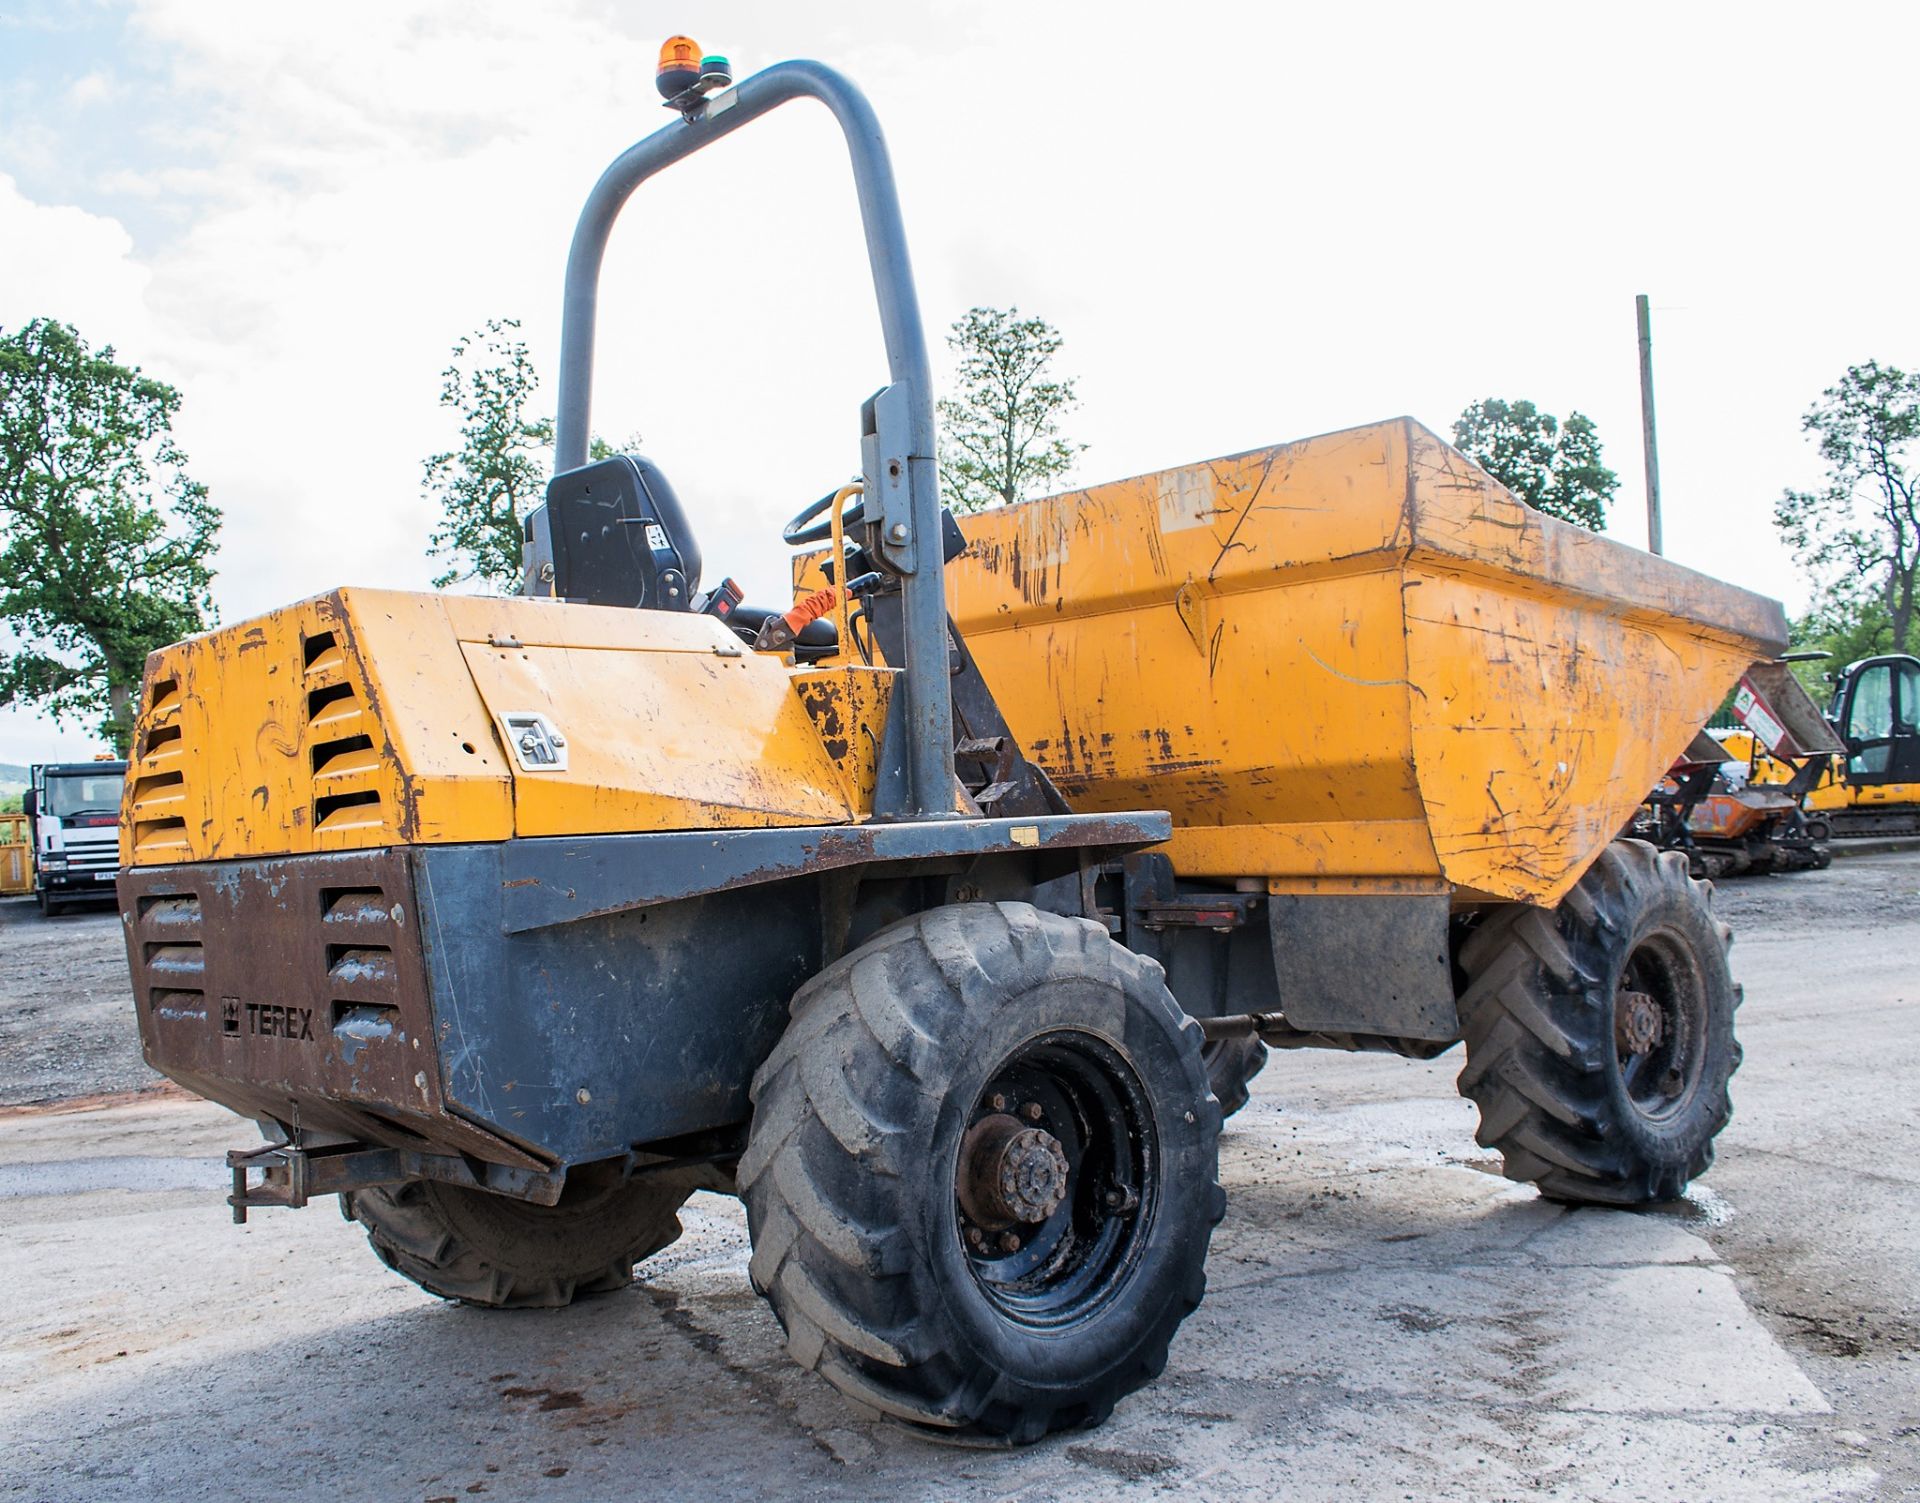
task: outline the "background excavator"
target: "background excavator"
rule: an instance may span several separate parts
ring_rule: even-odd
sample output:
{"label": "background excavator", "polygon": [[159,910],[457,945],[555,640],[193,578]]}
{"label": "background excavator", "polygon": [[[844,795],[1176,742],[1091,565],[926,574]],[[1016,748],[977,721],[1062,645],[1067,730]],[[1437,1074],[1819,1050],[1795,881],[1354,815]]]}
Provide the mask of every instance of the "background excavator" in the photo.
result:
{"label": "background excavator", "polygon": [[1825,868],[1831,860],[1831,840],[1920,833],[1920,660],[1906,655],[1883,655],[1857,661],[1830,677],[1834,688],[1826,713],[1820,712],[1786,667],[1800,655],[1785,658],[1755,665],[1742,679],[1730,707],[1740,728],[1701,733],[1656,787],[1634,823],[1634,834],[1666,848],[1686,851],[1698,875],[1717,877],[1742,873]]}
{"label": "background excavator", "polygon": [[[1833,676],[1833,692],[1826,718],[1840,744],[1821,764],[1802,801],[1808,826],[1817,839],[1920,834],[1920,659],[1899,653],[1857,660]],[[1760,786],[1791,786],[1804,775],[1804,760],[1773,748],[1755,729],[1748,757],[1752,780]]]}

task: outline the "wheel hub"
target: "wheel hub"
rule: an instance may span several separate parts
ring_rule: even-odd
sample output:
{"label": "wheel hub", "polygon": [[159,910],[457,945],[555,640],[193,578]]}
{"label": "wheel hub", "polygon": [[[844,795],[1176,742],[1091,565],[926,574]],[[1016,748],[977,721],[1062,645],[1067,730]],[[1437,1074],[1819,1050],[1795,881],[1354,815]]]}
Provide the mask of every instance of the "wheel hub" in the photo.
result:
{"label": "wheel hub", "polygon": [[1654,997],[1644,992],[1624,989],[1618,995],[1615,1024],[1617,1045],[1625,1055],[1645,1056],[1660,1044],[1666,1032],[1662,1007]]}
{"label": "wheel hub", "polygon": [[1044,1222],[1058,1209],[1068,1190],[1069,1165],[1059,1140],[1041,1127],[1027,1125],[1008,1113],[997,1112],[976,1123],[963,1142],[957,1190],[961,1206],[971,1221],[983,1228],[998,1229]]}

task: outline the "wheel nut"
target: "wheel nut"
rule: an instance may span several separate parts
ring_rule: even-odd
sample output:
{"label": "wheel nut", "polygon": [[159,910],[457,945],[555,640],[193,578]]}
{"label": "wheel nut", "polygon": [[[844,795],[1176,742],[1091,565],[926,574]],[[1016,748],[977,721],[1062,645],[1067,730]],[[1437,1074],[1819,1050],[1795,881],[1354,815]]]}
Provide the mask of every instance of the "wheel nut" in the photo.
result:
{"label": "wheel nut", "polygon": [[986,1240],[984,1234],[977,1228],[969,1228],[966,1235],[970,1244],[977,1249],[984,1249]]}
{"label": "wheel nut", "polygon": [[1012,1232],[1006,1232],[1001,1236],[999,1244],[1003,1252],[1010,1253],[1018,1251],[1021,1246],[1020,1238]]}
{"label": "wheel nut", "polygon": [[1043,1109],[1038,1102],[1028,1104],[1022,1108],[1022,1114],[1028,1121],[1036,1123],[1042,1119]]}
{"label": "wheel nut", "polygon": [[1000,1093],[996,1093],[990,1099],[989,1105],[995,1112],[1002,1112],[1007,1109],[1008,1103],[1006,1096]]}

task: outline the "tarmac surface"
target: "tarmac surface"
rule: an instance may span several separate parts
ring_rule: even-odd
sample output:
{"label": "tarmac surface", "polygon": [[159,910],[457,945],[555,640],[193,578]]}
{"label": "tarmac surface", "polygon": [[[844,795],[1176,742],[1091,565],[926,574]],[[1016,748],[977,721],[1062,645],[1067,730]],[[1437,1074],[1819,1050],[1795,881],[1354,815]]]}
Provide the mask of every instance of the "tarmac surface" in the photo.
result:
{"label": "tarmac surface", "polygon": [[[1718,1165],[1681,1204],[1651,1212],[1565,1211],[1500,1178],[1453,1086],[1457,1054],[1426,1064],[1372,1056],[1277,1054],[1222,1143],[1230,1210],[1215,1238],[1208,1299],[1178,1337],[1167,1372],[1101,1428],[1014,1453],[946,1450],[865,1421],[785,1356],[777,1324],[747,1287],[744,1220],[733,1202],[696,1196],[681,1241],[644,1265],[632,1290],[559,1312],[481,1312],[443,1304],[387,1272],[327,1204],[228,1224],[220,1155],[252,1129],[210,1105],[169,1095],[0,1111],[0,1438],[0,1497],[42,1499],[606,1499],[610,1498],[1123,1499],[1920,1499],[1920,855],[1889,853],[1789,877],[1724,883],[1720,906],[1735,925],[1746,1059]],[[0,1092],[125,1091],[147,1084],[123,1001],[107,1006],[116,923],[9,915],[0,925]],[[49,1027],[82,1045],[37,1047]]]}

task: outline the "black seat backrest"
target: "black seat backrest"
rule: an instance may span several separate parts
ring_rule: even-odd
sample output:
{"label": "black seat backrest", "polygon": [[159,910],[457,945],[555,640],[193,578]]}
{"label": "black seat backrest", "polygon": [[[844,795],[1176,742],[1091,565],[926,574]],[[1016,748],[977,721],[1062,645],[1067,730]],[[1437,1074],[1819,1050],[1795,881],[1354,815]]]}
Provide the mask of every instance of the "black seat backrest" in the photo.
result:
{"label": "black seat backrest", "polygon": [[658,469],[642,456],[620,455],[554,476],[547,489],[548,524],[553,547],[554,595],[577,603],[687,611],[700,585],[701,555],[674,490]]}

